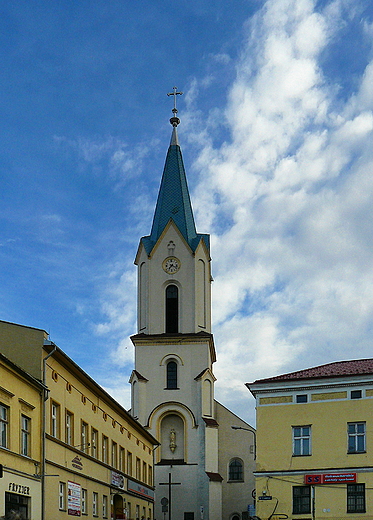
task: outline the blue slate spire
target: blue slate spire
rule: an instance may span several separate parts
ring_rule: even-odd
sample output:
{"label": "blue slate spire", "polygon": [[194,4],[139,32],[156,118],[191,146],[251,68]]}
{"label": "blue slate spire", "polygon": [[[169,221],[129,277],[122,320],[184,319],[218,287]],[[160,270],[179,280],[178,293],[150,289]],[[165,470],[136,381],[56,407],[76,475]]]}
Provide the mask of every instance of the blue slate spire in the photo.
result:
{"label": "blue slate spire", "polygon": [[182,235],[193,251],[195,251],[202,237],[209,250],[209,235],[205,235],[197,234],[194,219],[183,161],[181,151],[178,140],[177,127],[180,121],[177,117],[174,109],[174,116],[170,119],[173,129],[169,148],[167,154],[159,192],[150,236],[143,237],[142,241],[146,250],[149,255],[169,221],[171,220],[175,223]]}

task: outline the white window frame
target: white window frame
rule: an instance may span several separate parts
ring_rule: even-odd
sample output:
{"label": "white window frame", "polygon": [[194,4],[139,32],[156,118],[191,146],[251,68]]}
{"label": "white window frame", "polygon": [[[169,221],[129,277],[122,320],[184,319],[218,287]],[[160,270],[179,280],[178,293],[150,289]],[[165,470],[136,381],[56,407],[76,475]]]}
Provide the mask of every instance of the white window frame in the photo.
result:
{"label": "white window frame", "polygon": [[83,452],[87,453],[89,448],[88,431],[88,424],[84,421],[82,419],[81,424],[81,444],[80,448]]}
{"label": "white window frame", "polygon": [[59,419],[60,407],[58,403],[52,401],[51,406],[51,435],[56,438],[59,438]]}
{"label": "white window frame", "polygon": [[[311,425],[305,425],[301,426],[292,426],[293,452],[293,456],[308,456],[312,454],[311,433],[312,434]],[[300,430],[299,435],[295,435],[299,429]],[[308,433],[305,433],[305,429],[308,429]],[[308,450],[306,447],[308,444]],[[297,448],[299,444],[299,449]]]}
{"label": "white window frame", "polygon": [[81,504],[82,514],[86,514],[88,513],[87,506],[87,489],[83,488],[82,487]]}
{"label": "white window frame", "polygon": [[98,438],[98,431],[94,428],[92,426],[91,431],[91,455],[92,457],[97,458],[98,456],[98,442],[97,444]]}
{"label": "white window frame", "polygon": [[105,495],[103,495],[102,506],[102,512],[103,518],[107,518],[108,510],[108,497]]}
{"label": "white window frame", "polygon": [[98,516],[98,494],[97,492],[93,492],[93,500],[92,504],[93,506],[93,510],[92,512],[93,516]]}
{"label": "white window frame", "polygon": [[108,463],[108,444],[109,440],[107,436],[105,435],[103,435],[102,440],[102,460],[104,463]]}
{"label": "white window frame", "polygon": [[118,464],[118,446],[116,442],[114,441],[112,441],[112,447],[111,445],[112,450],[111,457],[111,462],[113,467],[117,468]]}
{"label": "white window frame", "polygon": [[25,415],[21,415],[21,454],[25,456],[30,457],[31,441],[31,419]]}
{"label": "white window frame", "polygon": [[9,407],[8,407],[1,403],[0,406],[0,446],[3,448],[8,448],[8,443],[9,421]]}
{"label": "white window frame", "polygon": [[59,510],[61,511],[65,511],[66,509],[66,483],[64,482],[59,482]]}
{"label": "white window frame", "polygon": [[[364,453],[366,450],[366,421],[357,421],[355,422],[349,422],[347,425],[347,447],[348,453]],[[363,449],[358,449],[358,446],[361,439],[363,439]],[[353,441],[354,449],[350,449],[351,441]],[[354,427],[354,431],[352,432],[350,427]],[[361,431],[361,427],[363,427],[363,431]]]}
{"label": "white window frame", "polygon": [[74,414],[66,409],[65,422],[65,427],[66,443],[69,445],[73,445],[73,432],[74,418]]}

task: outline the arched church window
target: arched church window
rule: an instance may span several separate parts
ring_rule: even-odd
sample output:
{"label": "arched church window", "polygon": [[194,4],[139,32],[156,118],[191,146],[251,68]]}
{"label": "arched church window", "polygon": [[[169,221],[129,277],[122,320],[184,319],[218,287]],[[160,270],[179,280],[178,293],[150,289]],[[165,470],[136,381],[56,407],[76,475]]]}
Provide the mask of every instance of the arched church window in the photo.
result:
{"label": "arched church window", "polygon": [[243,465],[241,460],[236,458],[230,461],[229,466],[229,481],[242,481],[243,479]]}
{"label": "arched church window", "polygon": [[169,361],[166,368],[167,372],[167,384],[166,388],[169,389],[176,389],[177,387],[177,363],[174,361]]}
{"label": "arched church window", "polygon": [[168,285],[166,289],[166,333],[178,333],[178,290],[177,286],[173,285]]}

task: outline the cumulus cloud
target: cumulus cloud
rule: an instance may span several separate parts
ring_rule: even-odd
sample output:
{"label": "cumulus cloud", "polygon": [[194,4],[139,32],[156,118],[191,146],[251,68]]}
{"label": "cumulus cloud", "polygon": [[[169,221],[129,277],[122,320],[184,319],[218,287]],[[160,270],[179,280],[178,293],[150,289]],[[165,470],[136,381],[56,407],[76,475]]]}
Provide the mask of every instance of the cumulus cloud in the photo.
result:
{"label": "cumulus cloud", "polygon": [[101,310],[106,319],[95,326],[95,330],[96,334],[109,337],[117,343],[110,347],[112,362],[121,367],[127,365],[132,365],[134,360],[134,350],[130,339],[123,335],[123,332],[131,331],[132,332],[136,330],[136,307],[132,304],[136,299],[136,273],[134,269],[120,264],[115,266],[111,275],[112,283],[107,287],[105,293],[101,295],[102,301]]}
{"label": "cumulus cloud", "polygon": [[[371,355],[371,331],[373,324],[372,272],[373,184],[372,170],[373,104],[373,62],[368,61],[356,89],[345,99],[339,96],[339,85],[326,79],[325,58],[340,28],[349,23],[345,2],[336,0],[320,10],[312,0],[269,0],[246,25],[247,37],[227,100],[223,125],[229,128],[230,136],[222,145],[214,146],[212,138],[204,140],[193,168],[200,172],[200,181],[193,195],[199,231],[211,231],[214,281],[213,318],[219,360],[215,368],[221,395],[237,389],[237,383],[337,360]],[[193,132],[193,123],[198,114],[193,108],[203,83],[193,82],[189,115],[185,119],[189,135]],[[201,143],[200,136],[218,131],[208,123],[197,135],[190,135],[190,142]],[[361,31],[369,37],[371,26],[362,22]]]}

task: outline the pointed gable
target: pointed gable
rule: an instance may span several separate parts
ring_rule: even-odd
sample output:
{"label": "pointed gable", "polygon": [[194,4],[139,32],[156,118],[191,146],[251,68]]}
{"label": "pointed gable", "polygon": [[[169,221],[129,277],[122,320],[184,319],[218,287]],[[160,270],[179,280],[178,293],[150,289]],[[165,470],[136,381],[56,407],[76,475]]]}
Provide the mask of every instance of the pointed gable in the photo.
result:
{"label": "pointed gable", "polygon": [[143,237],[142,242],[148,255],[149,255],[170,220],[174,222],[182,235],[193,251],[195,251],[202,237],[209,251],[209,235],[201,234],[197,234],[193,214],[182,156],[181,150],[178,141],[177,130],[174,126],[166,159],[159,192],[154,217],[150,236]]}

